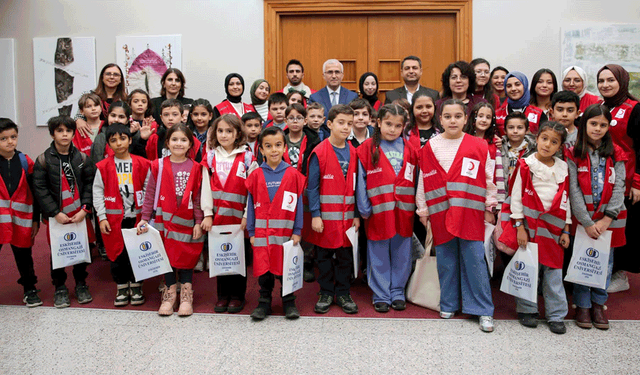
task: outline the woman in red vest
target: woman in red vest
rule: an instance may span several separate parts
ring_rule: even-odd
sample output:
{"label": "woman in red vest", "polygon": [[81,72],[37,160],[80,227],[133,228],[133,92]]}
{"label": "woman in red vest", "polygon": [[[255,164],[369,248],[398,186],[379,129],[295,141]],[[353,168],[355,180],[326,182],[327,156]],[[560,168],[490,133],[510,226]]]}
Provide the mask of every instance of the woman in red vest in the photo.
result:
{"label": "woman in red vest", "polygon": [[587,91],[587,76],[585,71],[581,68],[577,66],[571,66],[565,69],[562,75],[562,89],[574,92],[580,97],[580,104],[579,109],[581,113],[585,112],[588,106],[599,103],[602,100],[597,96]]}
{"label": "woman in red vest", "polygon": [[[588,107],[582,116],[578,130],[578,138],[572,154],[573,158],[568,161],[570,180],[570,192],[574,226],[578,222],[583,226],[590,237],[596,239],[607,230],[612,230],[611,249],[625,245],[626,209],[624,205],[625,175],[625,166],[626,156],[620,147],[613,143],[609,129],[612,117],[608,108],[602,105],[595,104]],[[591,328],[608,329],[609,325],[603,306],[609,297],[605,289],[594,288],[574,283],[573,292],[573,300],[576,305],[576,324],[582,328]],[[608,261],[608,284],[611,277],[614,256],[611,250]]]}
{"label": "woman in red vest", "polygon": [[230,73],[225,79],[225,85],[226,99],[214,107],[214,119],[219,117],[224,114],[230,113],[235,115],[240,119],[246,112],[255,112],[255,109],[252,104],[242,102],[242,95],[244,92],[244,79],[239,73]]}
{"label": "woman in red vest", "polygon": [[515,71],[507,74],[504,83],[505,90],[507,97],[507,104],[496,110],[496,122],[498,126],[498,132],[501,137],[505,134],[504,123],[506,116],[513,112],[524,112],[528,119],[530,132],[536,134],[541,123],[547,121],[547,117],[541,109],[535,106],[530,104],[530,99],[531,95],[529,91],[529,83],[525,74]]}
{"label": "woman in red vest", "polygon": [[640,175],[637,170],[639,166],[637,148],[640,143],[640,105],[638,105],[638,99],[629,93],[629,73],[620,65],[608,64],[599,70],[597,77],[598,88],[604,100],[604,104],[611,110],[612,118],[609,131],[614,143],[621,148],[627,157],[626,168],[625,192],[627,213],[626,245],[615,250],[613,273],[608,291],[612,293],[629,289],[628,279],[624,271],[640,273],[640,253],[638,249],[640,242],[637,229],[640,221],[640,207],[637,203],[640,199]]}

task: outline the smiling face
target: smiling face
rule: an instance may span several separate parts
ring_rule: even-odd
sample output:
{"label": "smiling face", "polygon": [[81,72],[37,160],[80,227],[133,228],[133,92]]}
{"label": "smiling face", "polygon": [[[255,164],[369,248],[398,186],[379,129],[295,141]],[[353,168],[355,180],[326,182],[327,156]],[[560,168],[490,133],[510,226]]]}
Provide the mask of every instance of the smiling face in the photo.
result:
{"label": "smiling face", "polygon": [[490,71],[489,66],[485,63],[481,63],[477,65],[476,65],[474,69],[475,74],[476,78],[476,85],[478,90],[482,89],[485,85],[489,82],[490,76],[489,77]]}
{"label": "smiling face", "polygon": [[169,149],[172,157],[179,157],[177,158],[185,157],[188,151],[192,145],[187,136],[181,131],[174,131],[171,135],[167,143]]}
{"label": "smiling face", "polygon": [[478,111],[476,115],[475,123],[476,131],[483,134],[489,129],[492,124],[493,112],[490,108],[486,107],[481,107]]}
{"label": "smiling face", "polygon": [[444,129],[444,134],[445,138],[456,139],[462,136],[462,130],[467,119],[465,110],[462,105],[454,104],[443,106],[442,111],[440,118],[440,121]]}
{"label": "smiling face", "polygon": [[415,84],[419,82],[421,78],[423,72],[419,62],[416,60],[405,60],[401,68],[401,74],[403,81],[407,84]]}
{"label": "smiling face", "polygon": [[506,89],[506,95],[511,99],[515,101],[519,100],[524,94],[524,87],[522,82],[515,77],[511,77],[507,80]]}
{"label": "smiling face", "polygon": [[377,89],[377,84],[375,78],[370,75],[364,80],[363,85],[364,94],[368,96],[372,96],[376,93]]}
{"label": "smiling face", "polygon": [[261,153],[265,157],[267,164],[274,169],[281,163],[284,152],[285,144],[285,140],[281,133],[276,134],[264,136],[261,141],[260,148]]}
{"label": "smiling face", "polygon": [[616,95],[619,91],[620,87],[619,83],[613,74],[609,69],[605,69],[599,74],[597,86],[601,94],[604,98],[610,98]]}
{"label": "smiling face", "polygon": [[128,119],[124,110],[124,108],[120,107],[113,107],[110,111],[107,118],[108,122],[108,125],[112,125],[110,124],[117,122],[124,124],[128,124]]}
{"label": "smiling face", "polygon": [[435,113],[435,106],[432,98],[428,96],[421,96],[414,100],[414,105],[413,112],[415,120],[419,126],[424,125],[431,123]]}
{"label": "smiling face", "polygon": [[294,103],[304,104],[303,103],[303,99],[302,94],[299,93],[299,92],[295,92],[289,97],[288,104],[290,105]]}
{"label": "smiling face", "polygon": [[197,129],[203,129],[207,128],[209,124],[212,119],[213,113],[210,113],[205,106],[201,105],[194,107],[191,113],[191,119]]}
{"label": "smiling face", "polygon": [[600,115],[591,118],[587,120],[586,132],[589,142],[595,145],[599,145],[601,140],[607,132],[609,128],[609,122],[604,115]]}
{"label": "smiling face", "polygon": [[270,88],[267,82],[263,82],[256,88],[255,95],[256,97],[261,100],[267,100],[270,92]]}
{"label": "smiling face", "polygon": [[326,65],[323,75],[328,87],[335,91],[341,84],[342,80],[343,80],[344,74],[341,67],[339,63],[331,63]]}
{"label": "smiling face", "polygon": [[500,70],[496,70],[491,78],[491,83],[493,88],[495,92],[500,93],[504,91],[504,81],[506,77],[507,73],[504,71]]}
{"label": "smiling face", "polygon": [[452,93],[456,97],[461,97],[465,96],[467,91],[469,88],[469,78],[465,75],[463,75],[460,69],[455,67],[451,70],[451,74],[449,79],[449,83]]}
{"label": "smiling face", "polygon": [[341,143],[343,142],[350,136],[354,122],[354,116],[347,114],[338,114],[333,121],[328,121],[327,125],[331,131],[330,137],[335,140],[339,141]]}
{"label": "smiling face", "polygon": [[239,78],[235,77],[234,77],[229,80],[229,83],[227,88],[229,93],[232,97],[237,97],[242,95],[243,90],[243,86]]}
{"label": "smiling face", "polygon": [[378,125],[380,128],[381,135],[381,139],[388,141],[393,141],[399,137],[402,133],[404,125],[404,117],[400,115],[394,115],[389,113],[382,119],[378,119]]}
{"label": "smiling face", "polygon": [[572,91],[577,94],[579,94],[583,91],[584,87],[584,82],[576,70],[570,70],[567,74],[563,80],[562,85],[564,90]]}
{"label": "smiling face", "polygon": [[168,97],[175,97],[179,94],[182,87],[182,83],[180,79],[177,74],[172,72],[168,74],[164,82],[163,86],[165,90]]}
{"label": "smiling face", "polygon": [[538,135],[537,140],[537,147],[538,155],[541,159],[548,159],[553,157],[562,145],[562,139],[560,134],[555,131],[551,129],[548,129],[543,131]]}
{"label": "smiling face", "polygon": [[535,93],[540,97],[550,97],[553,92],[554,87],[552,78],[551,74],[547,73],[543,73],[535,84]]}
{"label": "smiling face", "polygon": [[236,130],[233,126],[222,120],[217,124],[216,134],[216,138],[220,146],[222,146],[225,150],[229,152],[233,151],[235,141],[238,135]]}
{"label": "smiling face", "polygon": [[360,130],[366,128],[370,123],[370,116],[368,108],[364,108],[358,109],[354,109],[353,127]]}
{"label": "smiling face", "polygon": [[122,76],[118,67],[113,66],[106,69],[103,74],[103,83],[107,89],[116,89],[121,82]]}

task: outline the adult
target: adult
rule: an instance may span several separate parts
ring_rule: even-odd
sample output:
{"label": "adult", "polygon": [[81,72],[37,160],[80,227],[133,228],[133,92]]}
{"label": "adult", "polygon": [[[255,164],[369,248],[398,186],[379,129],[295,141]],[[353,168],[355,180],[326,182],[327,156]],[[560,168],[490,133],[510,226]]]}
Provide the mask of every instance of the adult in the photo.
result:
{"label": "adult", "polygon": [[485,58],[476,58],[471,61],[470,64],[475,73],[476,83],[476,89],[474,95],[482,97],[488,102],[492,104],[495,111],[500,105],[500,99],[494,92],[493,87],[490,82],[490,64]]}
{"label": "adult", "polygon": [[229,73],[225,79],[225,85],[226,99],[214,107],[214,119],[219,117],[224,114],[229,113],[235,114],[239,119],[246,113],[255,111],[254,107],[250,104],[242,102],[242,95],[244,92],[244,79],[239,73]]}
{"label": "adult", "polygon": [[529,124],[529,131],[535,135],[540,124],[547,121],[547,117],[541,109],[535,106],[530,104],[529,83],[525,73],[514,71],[507,74],[504,83],[504,87],[507,97],[507,104],[496,110],[496,122],[499,135],[501,136],[505,135],[504,128],[504,122],[507,115],[513,112],[523,112],[527,117]]}
{"label": "adult", "polygon": [[280,92],[287,94],[293,91],[297,91],[301,93],[306,99],[309,99],[311,94],[316,92],[303,83],[304,73],[304,68],[302,64],[299,60],[295,59],[290,59],[286,66],[286,70],[287,78],[289,82]]}
{"label": "adult", "polygon": [[376,111],[382,106],[381,102],[378,98],[378,78],[374,73],[370,72],[366,72],[360,77],[359,82],[359,87],[360,93],[362,98],[368,101],[372,108]]}
{"label": "adult", "polygon": [[395,89],[387,92],[386,95],[385,104],[389,104],[398,99],[405,98],[411,105],[413,96],[416,92],[423,91],[428,92],[430,96],[438,98],[440,97],[439,93],[435,90],[430,88],[421,86],[420,81],[423,71],[420,57],[411,55],[404,58],[401,63],[401,76],[404,82],[404,86]]}
{"label": "adult", "polygon": [[613,142],[622,149],[626,156],[625,203],[627,210],[627,217],[625,233],[626,237],[626,245],[615,249],[613,273],[607,292],[616,292],[629,289],[628,279],[624,271],[640,273],[640,253],[638,249],[640,242],[637,229],[640,223],[640,198],[640,176],[638,168],[640,164],[634,145],[640,145],[640,106],[637,99],[629,93],[629,74],[621,65],[607,64],[597,72],[597,87],[604,100],[604,104],[611,109],[612,119],[609,129]]}
{"label": "adult", "polygon": [[342,81],[344,77],[343,64],[339,61],[335,59],[329,59],[323,63],[323,76],[327,84],[326,86],[310,96],[309,103],[317,102],[323,105],[325,110],[325,118],[328,118],[328,112],[333,105],[342,104],[348,104],[354,99],[358,97],[356,93],[341,86]]}
{"label": "adult", "polygon": [[270,86],[268,82],[264,79],[257,79],[252,85],[250,89],[250,95],[252,104],[256,111],[261,117],[263,122],[271,119],[268,108],[268,99],[270,92]]}
{"label": "adult", "polygon": [[161,86],[160,97],[151,98],[152,114],[156,122],[159,126],[163,124],[161,117],[161,106],[164,101],[168,99],[176,99],[184,105],[193,103],[193,99],[184,97],[186,80],[182,72],[176,68],[168,68],[161,78]]}
{"label": "adult", "polygon": [[449,99],[457,99],[462,101],[466,107],[467,117],[471,114],[473,107],[480,102],[487,102],[482,96],[474,95],[476,86],[475,73],[470,64],[464,61],[458,61],[449,65],[442,74],[442,98],[436,102],[436,118],[440,118],[442,103]]}
{"label": "adult", "polygon": [[584,112],[588,106],[599,103],[601,100],[598,96],[587,91],[587,74],[582,68],[575,66],[571,66],[563,71],[562,77],[562,86],[563,90],[571,91],[577,94],[580,98],[580,112]]}
{"label": "adult", "polygon": [[556,76],[550,69],[542,68],[537,71],[532,78],[530,90],[530,104],[542,109],[545,114],[548,114],[548,112],[551,107],[551,98],[558,90],[558,86]]}
{"label": "adult", "polygon": [[498,97],[500,101],[500,105],[496,109],[500,106],[504,105],[507,98],[506,93],[504,87],[504,83],[506,76],[509,72],[507,69],[501,66],[496,66],[491,72],[490,78],[490,82],[494,92]]}

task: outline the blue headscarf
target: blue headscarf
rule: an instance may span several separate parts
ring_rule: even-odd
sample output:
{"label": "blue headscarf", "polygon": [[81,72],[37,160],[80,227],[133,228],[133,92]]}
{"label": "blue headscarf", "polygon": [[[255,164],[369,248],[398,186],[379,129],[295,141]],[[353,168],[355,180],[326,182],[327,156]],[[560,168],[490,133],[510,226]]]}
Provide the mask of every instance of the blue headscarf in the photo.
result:
{"label": "blue headscarf", "polygon": [[529,83],[526,75],[521,72],[513,71],[508,73],[504,81],[504,88],[506,93],[507,82],[510,77],[514,77],[518,79],[522,83],[524,92],[522,97],[516,101],[507,96],[508,105],[514,109],[519,109],[524,108],[529,105],[530,101]]}

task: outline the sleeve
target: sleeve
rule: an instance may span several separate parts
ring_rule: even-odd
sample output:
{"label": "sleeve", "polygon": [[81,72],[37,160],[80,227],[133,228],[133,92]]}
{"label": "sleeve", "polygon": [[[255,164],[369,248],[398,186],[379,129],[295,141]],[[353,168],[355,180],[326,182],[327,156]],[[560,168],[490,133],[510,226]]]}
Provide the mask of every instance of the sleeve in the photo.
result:
{"label": "sleeve", "polygon": [[301,235],[301,234],[303,227],[303,217],[304,213],[303,206],[303,195],[299,193],[297,200],[297,206],[295,219],[294,223],[293,234],[297,235]]}
{"label": "sleeve", "polygon": [[[48,174],[46,168],[40,161],[40,157],[39,156],[35,163],[33,171],[33,193],[41,208],[41,211],[44,217],[53,217],[60,212],[57,201],[51,193],[48,184]],[[43,155],[41,159],[45,159]]]}
{"label": "sleeve", "polygon": [[85,158],[85,154],[83,154],[78,150],[76,150],[78,154],[82,161],[81,176],[82,184],[81,201],[83,205],[86,205],[86,209],[90,211],[93,206],[92,190],[94,177],[96,172],[95,165],[89,158]]}
{"label": "sleeve", "polygon": [[255,214],[253,201],[252,194],[248,192],[247,203],[247,224],[246,228],[248,232],[249,237],[254,237],[255,235]]}
{"label": "sleeve", "polygon": [[571,211],[584,228],[594,225],[594,224],[588,212],[581,189],[578,182],[577,171],[577,167],[574,161],[569,159],[567,160],[569,175],[569,193],[571,205]]}
{"label": "sleeve", "polygon": [[208,168],[202,165],[202,185],[200,198],[201,208],[203,212],[205,217],[208,216],[213,216],[213,207],[214,209],[212,193],[211,189],[205,188],[209,182],[210,177]]}
{"label": "sleeve", "polygon": [[153,210],[153,206],[155,198],[156,183],[156,179],[153,175],[151,167],[148,172],[146,180],[147,180],[144,203],[141,211],[141,219],[146,221],[150,221]]}
{"label": "sleeve", "polygon": [[502,155],[500,150],[496,150],[495,171],[494,180],[495,178],[497,193],[496,198],[498,203],[497,208],[500,209],[501,205],[506,198],[506,191],[504,174],[503,165],[503,160]]}
{"label": "sleeve", "polygon": [[571,225],[572,223],[572,217],[571,204],[570,199],[567,199],[566,218],[565,224],[567,225]]}
{"label": "sleeve", "polygon": [[416,214],[420,217],[427,217],[429,216],[428,212],[428,208],[426,204],[426,198],[424,190],[424,186],[423,173],[420,168],[416,191]]}
{"label": "sleeve", "polygon": [[511,188],[511,200],[510,205],[511,213],[510,217],[513,219],[524,219],[523,211],[522,198],[522,180],[518,169],[517,168],[515,177],[513,180],[513,185]]}
{"label": "sleeve", "polygon": [[[633,141],[633,145],[640,145],[640,104],[636,104],[632,110],[627,127],[627,134]],[[640,147],[635,146],[636,168],[635,173],[632,179],[632,187],[636,189],[640,189]]]}
{"label": "sleeve", "polygon": [[356,189],[356,198],[357,208],[359,212],[361,217],[365,219],[369,218],[372,212],[371,203],[367,194],[366,185],[366,177],[364,168],[360,161],[358,161],[358,169]]}
{"label": "sleeve", "polygon": [[317,156],[315,153],[311,155],[309,162],[308,182],[307,189],[307,195],[309,202],[309,209],[313,218],[320,217],[321,213],[320,208],[320,196],[319,192],[320,178],[319,161]]}
{"label": "sleeve", "polygon": [[104,159],[104,153],[106,145],[106,142],[104,133],[99,133],[96,137],[92,145],[91,150],[90,161],[95,165],[100,161]]}
{"label": "sleeve", "polygon": [[101,174],[100,170],[97,169],[93,184],[93,204],[95,211],[96,216],[97,216],[99,221],[106,220],[106,209],[104,201],[104,183]]}
{"label": "sleeve", "polygon": [[620,161],[615,163],[614,167],[615,173],[615,184],[613,189],[612,196],[607,205],[607,210],[606,208],[605,214],[615,219],[624,207],[626,170],[624,161]]}
{"label": "sleeve", "polygon": [[495,169],[493,160],[492,160],[489,152],[487,152],[487,158],[485,163],[485,167],[486,185],[487,186],[486,193],[485,210],[492,212],[497,205],[497,198],[496,200],[497,191],[496,186],[493,181],[494,169]]}
{"label": "sleeve", "polygon": [[[32,220],[35,224],[36,223],[40,221],[40,216],[41,209],[40,211],[40,206],[37,199],[34,196],[32,207],[33,207]],[[33,175],[33,171],[35,167],[34,163],[29,172],[28,170],[27,177],[27,183],[32,194],[32,195],[36,195],[34,194]],[[28,157],[27,155],[28,160],[32,160]]]}
{"label": "sleeve", "polygon": [[202,188],[202,175],[196,177],[200,179],[200,181],[197,181],[197,186],[196,190],[201,190],[199,191],[195,191],[193,195],[193,204],[195,224],[198,225],[201,223],[204,217],[204,214],[201,207],[201,194]]}
{"label": "sleeve", "polygon": [[139,131],[132,136],[132,142],[130,148],[130,153],[139,156],[146,158],[146,153],[145,149],[146,145],[146,140],[142,139]]}

